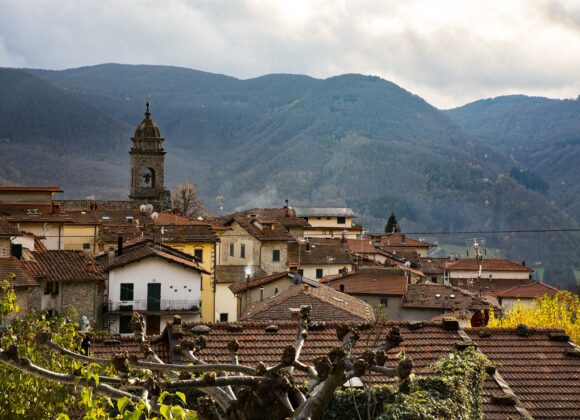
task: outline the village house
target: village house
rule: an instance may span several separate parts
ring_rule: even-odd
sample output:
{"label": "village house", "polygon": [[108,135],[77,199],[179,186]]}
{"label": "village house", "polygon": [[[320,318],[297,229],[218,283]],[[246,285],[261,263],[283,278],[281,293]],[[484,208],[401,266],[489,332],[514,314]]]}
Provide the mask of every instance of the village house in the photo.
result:
{"label": "village house", "polygon": [[230,287],[237,284],[246,284],[250,282],[255,278],[259,278],[268,275],[259,265],[219,265],[216,269],[216,299],[215,314],[216,320],[223,322],[228,322],[237,321],[241,315],[238,298],[234,293]]}
{"label": "village house", "polygon": [[536,299],[545,296],[552,297],[560,291],[558,289],[541,282],[532,282],[528,284],[514,286],[510,288],[499,291],[496,294],[497,298],[503,309],[508,309],[512,308],[516,305],[522,305],[525,307],[529,307],[532,302]]}
{"label": "village house", "polygon": [[[32,273],[33,269],[29,268],[30,262],[9,257],[0,257],[0,280],[8,280],[9,286],[14,290],[16,297],[16,303],[20,309],[19,314],[24,314],[40,309],[40,288]],[[0,324],[3,324],[7,321],[0,319]]]}
{"label": "village house", "polygon": [[115,251],[111,250],[98,256],[96,260],[104,272],[108,274],[107,286],[105,300],[106,320],[110,333],[130,334],[130,320],[133,310],[145,316],[147,334],[158,334],[167,321],[171,320],[174,314],[179,314],[186,320],[200,320],[201,304],[201,275],[210,273],[202,268],[196,258],[168,246],[146,240],[126,246],[121,246]]}
{"label": "village house", "polygon": [[346,250],[342,239],[311,238],[300,241],[288,242],[288,270],[296,272],[306,278],[315,280],[319,280],[326,276],[338,274],[345,271],[350,272],[354,270],[354,263],[352,258]]}
{"label": "village house", "polygon": [[303,238],[339,238],[343,237],[347,238],[354,239],[363,233],[363,228],[352,221],[357,217],[352,209],[345,207],[336,208],[334,207],[297,207],[295,206],[291,209],[296,217],[301,218],[307,222],[309,226],[304,227]]}
{"label": "village house", "polygon": [[[66,311],[76,311],[80,317],[85,316],[92,321],[93,327],[103,329],[103,313],[102,315],[106,277],[96,265],[87,248],[84,252],[73,250],[47,250],[42,252],[36,251],[32,253],[31,267],[34,267],[34,276],[40,287],[41,293],[39,306],[41,310],[46,310],[49,316],[57,314],[62,314]],[[80,318],[75,321],[80,322]]]}
{"label": "village house", "polygon": [[242,315],[241,320],[246,321],[262,321],[266,320],[273,321],[298,319],[300,308],[304,306],[310,306],[316,309],[311,312],[311,319],[315,321],[339,321],[362,322],[373,322],[375,317],[372,307],[367,303],[355,297],[337,291],[332,288],[319,283],[313,285],[306,283],[301,283],[267,299],[256,302]]}
{"label": "village house", "polygon": [[[412,255],[416,254],[420,257],[426,257],[429,249],[436,245],[424,241],[411,238],[402,233],[389,233],[385,234],[375,235],[371,237],[378,242],[378,246],[384,251],[391,254],[400,255]],[[414,258],[407,258],[409,259],[415,259]]]}
{"label": "village house", "polygon": [[491,258],[449,260],[445,266],[444,279],[444,283],[470,290],[477,290],[488,294],[495,295],[498,291],[510,288],[515,286],[529,284],[534,270],[527,266],[507,259]]}

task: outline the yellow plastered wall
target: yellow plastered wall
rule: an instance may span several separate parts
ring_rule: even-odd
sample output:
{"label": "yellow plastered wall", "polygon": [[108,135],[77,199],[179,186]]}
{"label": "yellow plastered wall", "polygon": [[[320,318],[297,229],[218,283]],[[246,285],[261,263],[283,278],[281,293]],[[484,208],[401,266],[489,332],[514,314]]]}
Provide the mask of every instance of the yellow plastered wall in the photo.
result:
{"label": "yellow plastered wall", "polygon": [[216,258],[215,251],[215,243],[201,242],[193,242],[189,243],[181,242],[176,243],[166,243],[164,244],[191,255],[195,255],[195,250],[200,248],[203,252],[203,259],[200,265],[211,274],[202,273],[202,283],[201,298],[202,302],[201,315],[201,320],[207,322],[211,322],[215,321],[215,310],[214,305],[215,299],[214,280],[215,276],[214,269],[214,263]]}
{"label": "yellow plastered wall", "polygon": [[91,253],[96,253],[98,250],[95,245],[98,234],[98,226],[94,225],[76,225],[78,224],[71,225],[65,224],[64,227],[63,239],[64,243],[64,249],[69,250],[83,250],[83,243],[89,243],[90,247]]}

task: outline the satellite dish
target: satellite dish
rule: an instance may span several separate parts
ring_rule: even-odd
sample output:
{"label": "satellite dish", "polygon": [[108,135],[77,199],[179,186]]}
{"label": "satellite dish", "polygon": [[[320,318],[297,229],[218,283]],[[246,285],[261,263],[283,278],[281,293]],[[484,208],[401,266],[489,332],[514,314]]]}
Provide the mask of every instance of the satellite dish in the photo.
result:
{"label": "satellite dish", "polygon": [[147,210],[147,208],[145,204],[141,204],[143,205],[140,205],[139,210],[142,212],[146,212]]}
{"label": "satellite dish", "polygon": [[298,285],[302,282],[302,276],[298,274],[296,274],[292,279],[293,284]]}
{"label": "satellite dish", "polygon": [[199,221],[203,221],[203,217],[202,216],[198,216],[197,219]]}
{"label": "satellite dish", "polygon": [[153,212],[152,214],[151,212],[151,218],[154,222],[155,221],[158,219],[159,215],[157,212]]}

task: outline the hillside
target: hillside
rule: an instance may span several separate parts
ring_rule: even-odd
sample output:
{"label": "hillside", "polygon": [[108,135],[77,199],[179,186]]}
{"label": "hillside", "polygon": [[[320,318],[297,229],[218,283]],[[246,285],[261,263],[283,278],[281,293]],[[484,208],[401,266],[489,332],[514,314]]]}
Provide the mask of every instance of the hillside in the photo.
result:
{"label": "hillside", "polygon": [[[99,167],[85,167],[104,187],[122,185],[119,181],[128,177],[128,156],[130,129],[141,120],[145,98],[151,94],[154,117],[166,138],[168,186],[183,180],[195,180],[209,209],[215,211],[222,205],[227,212],[240,207],[281,205],[287,196],[292,204],[350,205],[360,214],[360,221],[371,230],[382,229],[387,215],[394,210],[405,230],[470,230],[575,226],[574,221],[548,201],[541,193],[525,187],[509,176],[512,161],[504,154],[472,138],[446,115],[415,95],[389,82],[376,77],[345,75],[322,80],[296,75],[271,75],[249,80],[242,80],[175,67],[107,65],[63,71],[28,70],[35,82],[51,88],[55,97],[62,96],[75,103],[61,105],[58,115],[66,115],[71,105],[75,112],[86,112],[79,125],[96,138],[114,138],[106,123],[94,124],[95,109],[112,124],[116,124],[120,148],[99,141],[96,149],[85,148],[86,139],[78,132],[39,144],[34,136],[22,134],[21,144],[27,145],[18,169],[24,172],[38,158],[35,152],[51,142],[62,141],[72,147],[82,136],[83,147],[74,148],[75,162],[92,162]],[[540,238],[505,235],[487,238],[490,243],[506,250],[507,255],[532,261],[578,261],[578,251],[568,234]],[[87,194],[67,178],[60,183],[70,195]],[[59,169],[72,175],[76,172],[68,154],[59,164]],[[116,175],[114,181],[101,168],[108,153]],[[9,111],[22,93],[16,93],[2,105]],[[35,172],[26,182],[47,182]],[[468,238],[457,236],[452,239],[462,242]],[[116,189],[103,197],[111,197]],[[25,94],[35,94],[35,88]]]}
{"label": "hillside", "polygon": [[[580,100],[559,100],[519,95],[502,97],[477,101],[447,112],[460,126],[483,142],[493,146],[513,157],[513,166],[524,172],[523,183],[532,178],[544,180],[548,187],[540,188],[547,196],[578,221],[580,221],[580,155]],[[533,180],[532,185],[539,185]]]}

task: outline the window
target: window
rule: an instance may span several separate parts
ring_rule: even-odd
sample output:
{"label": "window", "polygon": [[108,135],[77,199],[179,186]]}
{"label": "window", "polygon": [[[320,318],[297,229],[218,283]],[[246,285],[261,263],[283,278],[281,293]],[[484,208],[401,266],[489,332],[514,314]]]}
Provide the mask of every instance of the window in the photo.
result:
{"label": "window", "polygon": [[340,292],[344,292],[345,291],[345,287],[344,284],[340,284],[339,286],[339,290]]}
{"label": "window", "polygon": [[125,334],[132,333],[130,322],[131,320],[131,316],[120,316],[119,321],[119,333],[121,334]]}
{"label": "window", "polygon": [[321,268],[317,268],[316,271],[316,279],[319,279],[323,277],[323,269]]}
{"label": "window", "polygon": [[132,301],[134,297],[134,285],[131,283],[121,283],[120,288],[120,297],[121,301]]}
{"label": "window", "polygon": [[300,268],[300,269],[297,270],[298,275],[303,276],[304,274],[304,270]]}
{"label": "window", "polygon": [[48,294],[57,295],[59,291],[59,283],[55,281],[53,281],[47,280],[44,287],[44,294]]}
{"label": "window", "polygon": [[198,262],[203,262],[203,249],[195,249],[194,252],[194,256],[200,261]]}
{"label": "window", "polygon": [[272,258],[273,262],[279,262],[280,260],[280,250],[273,250]]}
{"label": "window", "polygon": [[245,244],[241,244],[240,247],[240,258],[245,259]]}
{"label": "window", "polygon": [[234,245],[233,243],[229,245],[229,255],[230,257],[234,257]]}
{"label": "window", "polygon": [[386,307],[387,305],[388,307],[388,297],[381,297],[380,300],[380,305],[382,305]]}
{"label": "window", "polygon": [[220,322],[228,322],[228,313],[220,313]]}
{"label": "window", "polygon": [[346,218],[344,217],[337,217],[337,224],[346,224]]}

